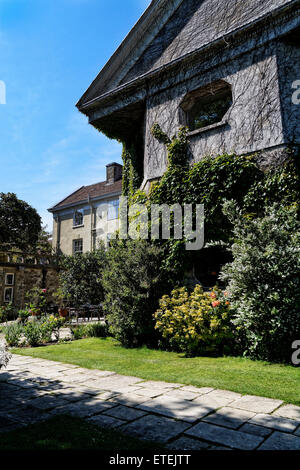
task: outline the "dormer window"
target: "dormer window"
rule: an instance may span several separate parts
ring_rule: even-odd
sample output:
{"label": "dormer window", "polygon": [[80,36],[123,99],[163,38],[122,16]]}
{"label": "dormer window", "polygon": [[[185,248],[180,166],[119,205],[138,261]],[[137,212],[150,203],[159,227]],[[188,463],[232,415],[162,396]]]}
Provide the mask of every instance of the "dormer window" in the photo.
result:
{"label": "dormer window", "polygon": [[84,215],[82,210],[78,210],[74,212],[73,221],[73,227],[77,227],[85,225],[84,224]]}
{"label": "dormer window", "polygon": [[191,131],[195,131],[199,129],[203,129],[223,121],[225,115],[232,105],[233,102],[231,86],[225,81],[220,80],[193,91],[187,94],[181,104],[182,114],[182,124],[187,125]]}

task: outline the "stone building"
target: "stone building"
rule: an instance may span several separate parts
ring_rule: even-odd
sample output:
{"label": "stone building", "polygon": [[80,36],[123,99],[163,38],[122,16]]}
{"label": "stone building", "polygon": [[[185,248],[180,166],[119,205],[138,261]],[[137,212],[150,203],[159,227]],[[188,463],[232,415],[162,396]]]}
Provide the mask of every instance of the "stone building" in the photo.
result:
{"label": "stone building", "polygon": [[91,124],[110,137],[121,140],[135,156],[132,161],[136,168],[142,188],[148,188],[150,182],[162,176],[167,166],[166,148],[152,136],[151,127],[156,122],[170,138],[183,125],[189,125],[189,146],[191,163],[196,162],[204,156],[225,153],[248,154],[257,153],[260,164],[266,166],[280,163],[286,156],[286,147],[300,142],[300,105],[292,99],[296,79],[300,79],[300,50],[299,46],[300,14],[300,0],[154,0],[76,105],[78,109],[88,117]]}
{"label": "stone building", "polygon": [[12,303],[16,309],[22,309],[28,301],[26,298],[26,293],[33,288],[36,287],[47,289],[47,298],[51,299],[52,296],[58,287],[58,269],[54,258],[41,255],[25,255],[19,252],[0,252],[0,306]]}
{"label": "stone building", "polygon": [[122,165],[116,163],[112,163],[106,166],[106,180],[102,182],[88,186],[83,186],[73,193],[48,210],[53,214],[53,231],[52,246],[56,253],[68,255],[93,251],[98,245],[101,239],[106,245],[111,236],[119,227],[118,219],[119,199],[122,189]]}

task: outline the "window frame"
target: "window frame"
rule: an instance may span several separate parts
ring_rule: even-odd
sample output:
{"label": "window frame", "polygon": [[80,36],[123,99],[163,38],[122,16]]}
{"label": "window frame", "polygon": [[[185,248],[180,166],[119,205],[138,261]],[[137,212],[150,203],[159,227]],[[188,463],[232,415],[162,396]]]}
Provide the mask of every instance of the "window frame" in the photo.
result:
{"label": "window frame", "polygon": [[[107,217],[107,221],[116,220],[119,218],[119,214],[120,200],[118,199],[120,198],[109,201],[108,200]],[[110,214],[110,209],[113,212],[111,213]]]}
{"label": "window frame", "polygon": [[[78,254],[82,254],[83,252],[83,239],[81,238],[77,238],[79,239],[73,239],[73,248],[72,246],[73,255]],[[81,243],[81,251],[77,250],[75,250],[75,246],[77,242]]]}
{"label": "window frame", "polygon": [[[12,287],[15,285],[15,273],[5,273],[5,286]],[[8,280],[8,276],[12,276],[12,283],[9,283]]]}
{"label": "window frame", "polygon": [[[179,111],[179,119],[182,124],[189,127],[189,135],[193,135],[197,134],[226,125],[228,122],[228,114],[234,103],[234,99],[233,90],[231,84],[221,79],[192,90],[186,93],[180,104]],[[231,103],[220,119],[201,127],[195,127],[196,116],[195,109],[196,107],[201,108],[201,101],[203,101],[203,108],[223,98],[229,100]]]}
{"label": "window frame", "polygon": [[[83,227],[84,225],[84,210],[82,209],[77,209],[79,210],[75,210],[73,214],[73,228]],[[80,224],[76,224],[76,215],[79,214],[80,214],[82,219],[82,223]]]}
{"label": "window frame", "polygon": [[[4,290],[4,294],[3,299],[4,303],[7,303],[8,304],[13,302],[14,298],[14,287],[5,287]],[[10,298],[8,299],[6,299],[6,294],[9,290],[11,293]]]}

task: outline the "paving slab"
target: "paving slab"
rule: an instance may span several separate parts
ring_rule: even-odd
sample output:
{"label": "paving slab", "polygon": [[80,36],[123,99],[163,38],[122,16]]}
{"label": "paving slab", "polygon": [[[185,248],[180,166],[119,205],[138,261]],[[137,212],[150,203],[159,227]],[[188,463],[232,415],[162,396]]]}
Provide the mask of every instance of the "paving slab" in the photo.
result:
{"label": "paving slab", "polygon": [[212,395],[213,392],[209,393],[201,396],[200,397],[195,399],[192,403],[198,404],[198,405],[203,407],[204,408],[209,412],[211,412],[228,405],[232,403],[232,398],[227,398],[220,395]]}
{"label": "paving slab", "polygon": [[112,407],[117,406],[114,403],[96,400],[91,400],[89,401],[81,401],[76,403],[72,403],[64,406],[57,407],[51,411],[51,415],[62,415],[64,414],[84,418],[92,416],[100,413]]}
{"label": "paving slab", "polygon": [[300,425],[299,427],[295,432],[294,434],[298,436],[300,436]]}
{"label": "paving slab", "polygon": [[300,423],[300,421],[297,421],[272,415],[264,414],[256,414],[250,421],[250,423],[262,426],[276,430],[291,433],[295,431]]}
{"label": "paving slab", "polygon": [[146,415],[147,413],[143,411],[121,405],[120,405],[108,410],[103,413],[104,415],[108,415],[113,417],[119,419],[126,421],[132,421]]}
{"label": "paving slab", "polygon": [[295,450],[300,451],[300,437],[293,435],[276,431],[259,447],[258,451],[259,450],[285,450],[283,451],[291,450]]}
{"label": "paving slab", "polygon": [[192,423],[207,415],[211,410],[198,404],[194,402],[191,402],[177,398],[171,398],[164,396],[145,402],[136,408],[151,412],[178,419]]}
{"label": "paving slab", "polygon": [[180,388],[181,391],[185,391],[197,393],[197,394],[202,395],[206,394],[213,391],[214,389],[215,388],[205,387],[200,387],[200,388],[192,386],[184,386]]}
{"label": "paving slab", "polygon": [[256,396],[245,395],[237,400],[230,404],[230,406],[235,408],[242,409],[256,413],[265,413],[267,414],[272,412],[281,405],[282,405],[283,401]]}
{"label": "paving slab", "polygon": [[185,390],[180,389],[176,389],[174,390],[169,391],[165,393],[164,392],[164,396],[167,396],[171,398],[179,398],[183,400],[186,400],[191,401],[200,396],[200,394],[198,393],[193,392]]}
{"label": "paving slab", "polygon": [[291,405],[286,405],[279,408],[279,409],[274,412],[274,415],[283,417],[300,421],[300,408],[299,406]]}
{"label": "paving slab", "polygon": [[209,446],[209,444],[205,442],[199,440],[186,437],[180,437],[166,446],[167,449],[172,450],[184,451],[187,450],[193,450],[195,451],[207,449]]}
{"label": "paving slab", "polygon": [[248,423],[245,423],[239,430],[239,431],[247,433],[252,434],[263,437],[267,437],[268,436],[272,433],[272,429],[263,427]]}
{"label": "paving slab", "polygon": [[114,396],[110,401],[115,403],[122,404],[129,407],[136,407],[139,405],[148,401],[148,398],[133,393],[131,394],[122,394]]}
{"label": "paving slab", "polygon": [[121,427],[120,431],[139,438],[144,440],[148,440],[157,441],[164,443],[168,442],[170,439],[174,438],[182,433],[190,426],[185,423],[181,422],[171,419],[163,417],[159,417],[151,415],[148,415],[141,418]]}
{"label": "paving slab", "polygon": [[50,418],[50,414],[45,412],[42,410],[35,408],[34,408],[27,406],[19,406],[15,410],[7,412],[7,417],[12,420],[20,422],[26,425],[27,424],[33,424],[37,422],[46,420]]}
{"label": "paving slab", "polygon": [[220,398],[218,397],[224,398],[229,400],[234,401],[242,397],[242,395],[238,393],[230,391],[218,389],[216,389],[212,391],[207,393],[207,397],[211,397]]}
{"label": "paving slab", "polygon": [[30,401],[30,406],[34,408],[36,408],[40,410],[49,410],[59,406],[63,406],[69,402],[64,398],[52,395],[43,395],[42,397],[36,398]]}
{"label": "paving slab", "polygon": [[252,412],[250,412],[243,410],[235,409],[227,407],[223,407],[218,411],[204,418],[203,421],[234,429],[237,429],[256,415]]}
{"label": "paving slab", "polygon": [[144,381],[146,382],[141,382],[137,385],[139,385],[143,387],[153,389],[166,389],[164,390],[172,389],[176,389],[182,386],[182,384],[176,383],[171,383],[160,381]]}
{"label": "paving slab", "polygon": [[105,428],[115,428],[120,426],[126,422],[123,420],[102,414],[95,416],[88,418],[88,421],[98,426]]}
{"label": "paving slab", "polygon": [[185,432],[186,435],[196,437],[210,442],[219,444],[227,446],[235,449],[244,450],[253,450],[257,448],[262,442],[263,438],[259,436],[248,434],[238,431],[229,429],[202,422],[201,422]]}
{"label": "paving slab", "polygon": [[147,398],[154,398],[164,394],[166,390],[164,389],[150,389],[144,388],[146,389],[139,388],[141,389],[136,389],[136,394],[143,396]]}

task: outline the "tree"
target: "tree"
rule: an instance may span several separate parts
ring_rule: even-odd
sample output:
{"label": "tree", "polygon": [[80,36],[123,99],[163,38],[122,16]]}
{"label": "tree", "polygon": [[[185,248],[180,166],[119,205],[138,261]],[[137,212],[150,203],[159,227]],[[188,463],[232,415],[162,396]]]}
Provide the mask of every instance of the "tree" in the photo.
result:
{"label": "tree", "polygon": [[235,311],[234,322],[240,335],[241,343],[244,352],[255,358],[274,361],[285,361],[289,362],[292,354],[292,343],[299,338],[300,331],[300,225],[297,216],[297,205],[286,207],[277,205],[273,205],[262,218],[250,219],[245,217],[232,201],[225,204],[224,212],[234,224],[235,242],[232,247],[233,262],[224,267],[221,278],[226,281],[232,307]]}
{"label": "tree", "polygon": [[41,228],[41,219],[36,210],[24,201],[17,198],[16,194],[12,193],[0,193],[0,248],[7,250],[14,248],[24,251],[31,251],[36,246]]}
{"label": "tree", "polygon": [[173,274],[171,269],[166,269],[163,265],[164,253],[162,249],[144,240],[133,240],[119,241],[111,241],[111,246],[107,253],[107,266],[103,274],[103,282],[105,293],[104,309],[107,315],[107,319],[110,324],[110,330],[116,338],[126,347],[135,347],[145,344],[150,346],[157,345],[158,336],[155,330],[155,322],[153,316],[159,305],[159,300],[164,294],[169,293],[173,285]]}
{"label": "tree", "polygon": [[60,259],[61,269],[59,276],[60,286],[64,298],[70,300],[71,304],[77,308],[85,304],[98,305],[103,301],[104,297],[102,282],[102,275],[106,262],[106,253],[104,245],[100,244],[99,248],[95,251],[82,254],[77,254],[73,256],[65,256]]}

